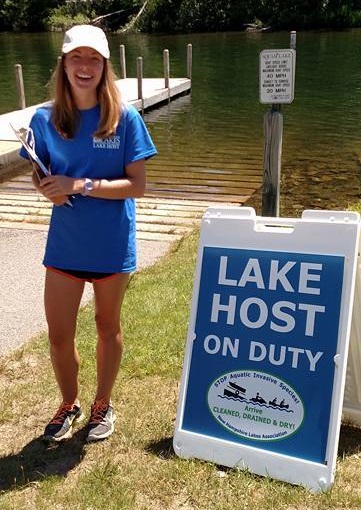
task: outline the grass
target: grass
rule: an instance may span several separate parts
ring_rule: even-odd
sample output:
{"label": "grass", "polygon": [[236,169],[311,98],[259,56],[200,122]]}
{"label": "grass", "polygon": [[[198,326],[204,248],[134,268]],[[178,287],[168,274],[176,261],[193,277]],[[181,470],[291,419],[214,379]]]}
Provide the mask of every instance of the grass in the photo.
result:
{"label": "grass", "polygon": [[[42,334],[24,347],[0,360],[0,509],[5,510],[60,510],[64,509],[81,510],[223,510],[236,508],[258,510],[361,509],[361,429],[343,425],[341,432],[335,485],[330,492],[314,494],[302,488],[234,469],[229,469],[196,459],[184,460],[174,456],[172,440],[191,297],[198,240],[198,233],[192,233],[175,246],[170,254],[155,265],[134,276],[131,280],[123,310],[123,323],[126,335],[126,346],[122,366],[113,396],[118,415],[116,432],[107,441],[95,444],[84,444],[84,429],[79,428],[71,440],[55,448],[47,448],[40,439],[44,424],[56,409],[58,391],[55,384],[49,359],[46,335]],[[80,313],[77,340],[82,362],[80,374],[81,400],[86,409],[92,401],[95,387],[95,334],[92,305],[88,305]]]}

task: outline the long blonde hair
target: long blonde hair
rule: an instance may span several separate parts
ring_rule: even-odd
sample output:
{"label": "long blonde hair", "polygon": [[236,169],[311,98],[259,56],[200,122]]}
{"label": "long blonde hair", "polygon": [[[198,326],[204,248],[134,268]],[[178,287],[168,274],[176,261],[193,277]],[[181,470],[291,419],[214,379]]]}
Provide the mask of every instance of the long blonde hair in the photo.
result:
{"label": "long blonde hair", "polygon": [[[56,130],[65,138],[73,138],[77,129],[79,118],[79,113],[72,96],[70,84],[64,69],[64,54],[59,59],[51,80],[54,97],[52,119]],[[111,62],[107,59],[104,59],[104,65],[103,74],[97,89],[97,95],[100,108],[100,118],[98,128],[93,135],[99,138],[106,138],[114,133],[119,122],[121,111],[121,97],[120,92],[115,82],[116,78]]]}

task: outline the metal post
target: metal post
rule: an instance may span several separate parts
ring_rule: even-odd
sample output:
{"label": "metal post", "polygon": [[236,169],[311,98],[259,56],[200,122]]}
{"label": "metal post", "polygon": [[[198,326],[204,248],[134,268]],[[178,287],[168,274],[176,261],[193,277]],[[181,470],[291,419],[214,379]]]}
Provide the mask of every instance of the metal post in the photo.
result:
{"label": "metal post", "polygon": [[120,45],[120,78],[122,79],[126,79],[126,66],[125,51],[125,47],[124,45]]}
{"label": "metal post", "polygon": [[138,93],[138,99],[140,99],[142,103],[142,107],[141,108],[143,114],[144,107],[143,90],[142,86],[143,84],[143,58],[141,57],[137,57],[137,73]]}
{"label": "metal post", "polygon": [[21,64],[16,64],[15,66],[16,82],[17,89],[20,109],[24,109],[27,107],[26,106],[23,77],[22,72],[22,68]]}
{"label": "metal post", "polygon": [[291,31],[290,36],[290,48],[292,49],[296,49],[296,31]]}
{"label": "metal post", "polygon": [[187,78],[191,80],[192,78],[192,44],[189,43],[187,46]]}
{"label": "metal post", "polygon": [[164,87],[169,90],[168,91],[168,100],[170,100],[170,90],[169,86],[170,72],[169,52],[169,51],[170,50],[166,49],[163,52],[163,58],[164,78],[164,82],[165,80]]}

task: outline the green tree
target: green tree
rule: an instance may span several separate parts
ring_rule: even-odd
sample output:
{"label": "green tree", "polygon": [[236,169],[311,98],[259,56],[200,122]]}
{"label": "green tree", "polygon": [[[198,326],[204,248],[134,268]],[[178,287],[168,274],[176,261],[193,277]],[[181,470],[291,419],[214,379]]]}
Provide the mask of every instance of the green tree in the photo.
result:
{"label": "green tree", "polygon": [[159,33],[164,32],[179,32],[181,28],[179,21],[179,11],[182,1],[183,0],[153,0],[147,7],[143,15],[136,25],[136,29],[150,33],[157,32]]}
{"label": "green tree", "polygon": [[52,11],[47,21],[47,25],[49,29],[59,28],[60,29],[65,29],[77,23],[83,23],[96,22],[109,29],[115,29],[126,24],[130,16],[136,12],[142,3],[142,0],[68,0],[64,2]]}
{"label": "green tree", "polygon": [[354,9],[355,3],[353,0],[326,0],[324,10],[325,15],[324,17],[325,21],[328,26],[337,28],[347,26],[352,26],[353,22]]}
{"label": "green tree", "polygon": [[0,30],[30,31],[59,28],[63,29],[76,23],[96,21],[110,29],[116,29],[127,24],[140,11],[142,16],[137,17],[134,25],[135,29],[147,32],[177,32],[242,30],[246,24],[255,22],[269,26],[273,29],[302,29],[328,27],[335,28],[361,26],[361,0],[278,0],[148,0],[145,10],[139,11],[145,0],[0,0]]}
{"label": "green tree", "polygon": [[51,10],[59,4],[61,0],[2,0],[0,4],[0,29],[3,30],[26,31],[39,31],[44,29],[44,21]]}

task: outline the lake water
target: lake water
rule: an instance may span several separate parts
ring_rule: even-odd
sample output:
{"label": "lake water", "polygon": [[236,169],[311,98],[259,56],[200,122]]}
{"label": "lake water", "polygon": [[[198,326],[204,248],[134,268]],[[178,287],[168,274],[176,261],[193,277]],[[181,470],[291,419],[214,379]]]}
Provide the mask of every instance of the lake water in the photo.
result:
{"label": "lake water", "polygon": [[[119,72],[119,44],[125,44],[128,76],[136,76],[136,56],[144,56],[144,77],[160,77],[163,72],[162,52],[166,48],[170,50],[171,76],[181,77],[186,75],[186,49],[188,42],[193,44],[193,83],[192,94],[146,114],[145,118],[159,151],[159,156],[148,163],[150,183],[157,181],[157,190],[202,198],[227,199],[221,193],[220,182],[228,182],[228,192],[234,195],[246,195],[253,186],[261,183],[263,168],[263,116],[271,107],[259,103],[259,53],[265,49],[289,48],[289,32],[267,33],[225,33],[160,36],[136,35],[110,35],[113,67]],[[297,37],[297,53],[295,99],[293,103],[282,107],[284,118],[282,167],[281,215],[298,216],[304,208],[329,208],[342,209],[360,198],[361,135],[361,29],[341,32],[298,32]],[[0,34],[0,114],[16,109],[17,103],[14,69],[15,63],[22,63],[27,105],[35,104],[47,99],[46,85],[61,47],[62,35],[57,33],[39,34]]]}

